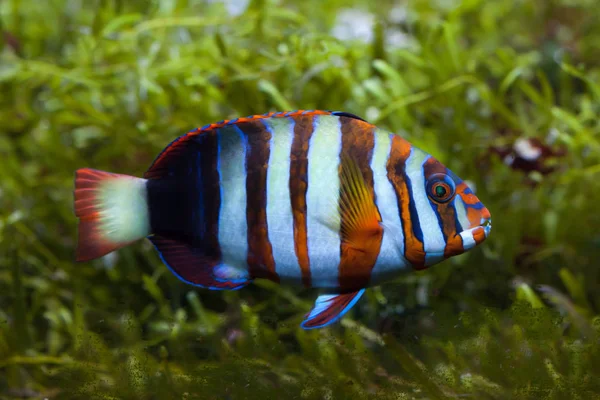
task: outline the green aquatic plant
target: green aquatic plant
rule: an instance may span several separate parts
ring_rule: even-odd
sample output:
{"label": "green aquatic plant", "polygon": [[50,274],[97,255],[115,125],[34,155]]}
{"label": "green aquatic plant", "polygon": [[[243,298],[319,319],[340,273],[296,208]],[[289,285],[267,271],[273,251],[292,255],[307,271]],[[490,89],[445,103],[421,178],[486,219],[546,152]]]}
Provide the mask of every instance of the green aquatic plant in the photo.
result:
{"label": "green aquatic plant", "polygon": [[[220,1],[8,0],[0,3],[0,398],[222,398],[541,399],[588,399],[600,396],[600,269],[597,264],[600,254],[600,63],[600,9],[591,0],[389,1]],[[141,242],[92,263],[74,264],[76,222],[72,210],[73,170],[86,166],[140,176],[167,142],[193,128],[227,118],[297,108],[347,110],[401,135],[471,181],[495,218],[491,237],[477,250],[369,292],[342,323],[324,330],[305,332],[297,327],[315,294],[261,281],[240,292],[215,293],[185,286],[168,272],[148,243]]]}

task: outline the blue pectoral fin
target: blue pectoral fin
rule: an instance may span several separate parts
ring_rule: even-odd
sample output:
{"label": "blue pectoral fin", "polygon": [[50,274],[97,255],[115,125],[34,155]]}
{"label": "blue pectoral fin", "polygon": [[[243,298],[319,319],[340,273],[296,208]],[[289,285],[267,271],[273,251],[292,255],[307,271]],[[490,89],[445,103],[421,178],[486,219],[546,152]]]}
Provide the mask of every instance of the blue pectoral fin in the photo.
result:
{"label": "blue pectoral fin", "polygon": [[149,238],[158,251],[162,260],[173,273],[182,281],[189,284],[213,290],[237,290],[249,284],[250,280],[246,272],[227,265],[216,263],[206,257],[200,252],[184,243],[156,235],[149,237]]}
{"label": "blue pectoral fin", "polygon": [[307,314],[305,319],[300,326],[304,329],[312,329],[324,327],[337,321],[352,308],[362,295],[366,289],[361,289],[357,291],[337,294],[325,294],[318,297],[312,310]]}

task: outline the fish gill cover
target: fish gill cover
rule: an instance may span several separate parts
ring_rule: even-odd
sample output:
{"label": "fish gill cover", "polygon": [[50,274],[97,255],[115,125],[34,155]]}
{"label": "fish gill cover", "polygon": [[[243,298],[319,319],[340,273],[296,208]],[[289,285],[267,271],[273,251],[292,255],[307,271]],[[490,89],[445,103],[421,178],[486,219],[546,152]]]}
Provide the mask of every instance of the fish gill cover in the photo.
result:
{"label": "fish gill cover", "polygon": [[[0,7],[0,398],[194,399],[347,398],[410,399],[588,399],[600,396],[600,266],[600,119],[600,8],[590,0],[397,1],[158,1],[6,0]],[[406,138],[467,179],[494,216],[494,231],[484,245],[426,271],[371,290],[339,324],[309,332],[298,328],[316,293],[263,281],[237,292],[217,293],[184,285],[168,272],[148,243],[141,242],[90,263],[74,264],[76,224],[72,208],[73,171],[84,166],[141,176],[157,153],[174,138],[194,128],[223,119],[293,109],[329,109],[350,112]]]}

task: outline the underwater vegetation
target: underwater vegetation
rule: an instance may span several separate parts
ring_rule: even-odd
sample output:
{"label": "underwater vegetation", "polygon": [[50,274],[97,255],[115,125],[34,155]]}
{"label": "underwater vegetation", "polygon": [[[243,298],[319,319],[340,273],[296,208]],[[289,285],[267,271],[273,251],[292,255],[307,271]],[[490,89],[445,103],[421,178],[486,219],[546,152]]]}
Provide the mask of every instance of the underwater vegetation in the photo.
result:
{"label": "underwater vegetation", "polygon": [[[600,9],[594,0],[534,0],[288,1],[266,0],[240,1],[4,0],[0,10],[0,398],[99,399],[350,399],[594,399],[600,396],[600,48]],[[488,239],[474,250],[369,291],[337,325],[307,332],[298,327],[318,292],[259,281],[238,292],[215,292],[184,285],[166,269],[148,241],[142,241],[90,263],[74,263],[77,221],[73,212],[73,170],[88,167],[142,176],[157,153],[177,136],[208,123],[248,115],[295,109],[343,110],[404,137],[468,181],[494,217],[494,227]]]}

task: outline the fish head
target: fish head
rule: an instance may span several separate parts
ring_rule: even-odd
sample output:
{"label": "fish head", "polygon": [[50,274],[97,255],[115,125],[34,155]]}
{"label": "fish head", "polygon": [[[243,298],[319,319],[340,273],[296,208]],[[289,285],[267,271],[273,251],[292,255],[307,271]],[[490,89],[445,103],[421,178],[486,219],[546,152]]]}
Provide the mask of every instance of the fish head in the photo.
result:
{"label": "fish head", "polygon": [[404,171],[396,169],[397,173],[405,174],[410,201],[404,209],[406,216],[402,217],[404,225],[410,225],[410,229],[404,228],[404,233],[409,236],[405,242],[405,257],[415,269],[423,269],[449,258],[466,252],[484,241],[491,232],[491,214],[466,183],[439,161],[423,151],[411,146],[410,152],[405,162]]}

